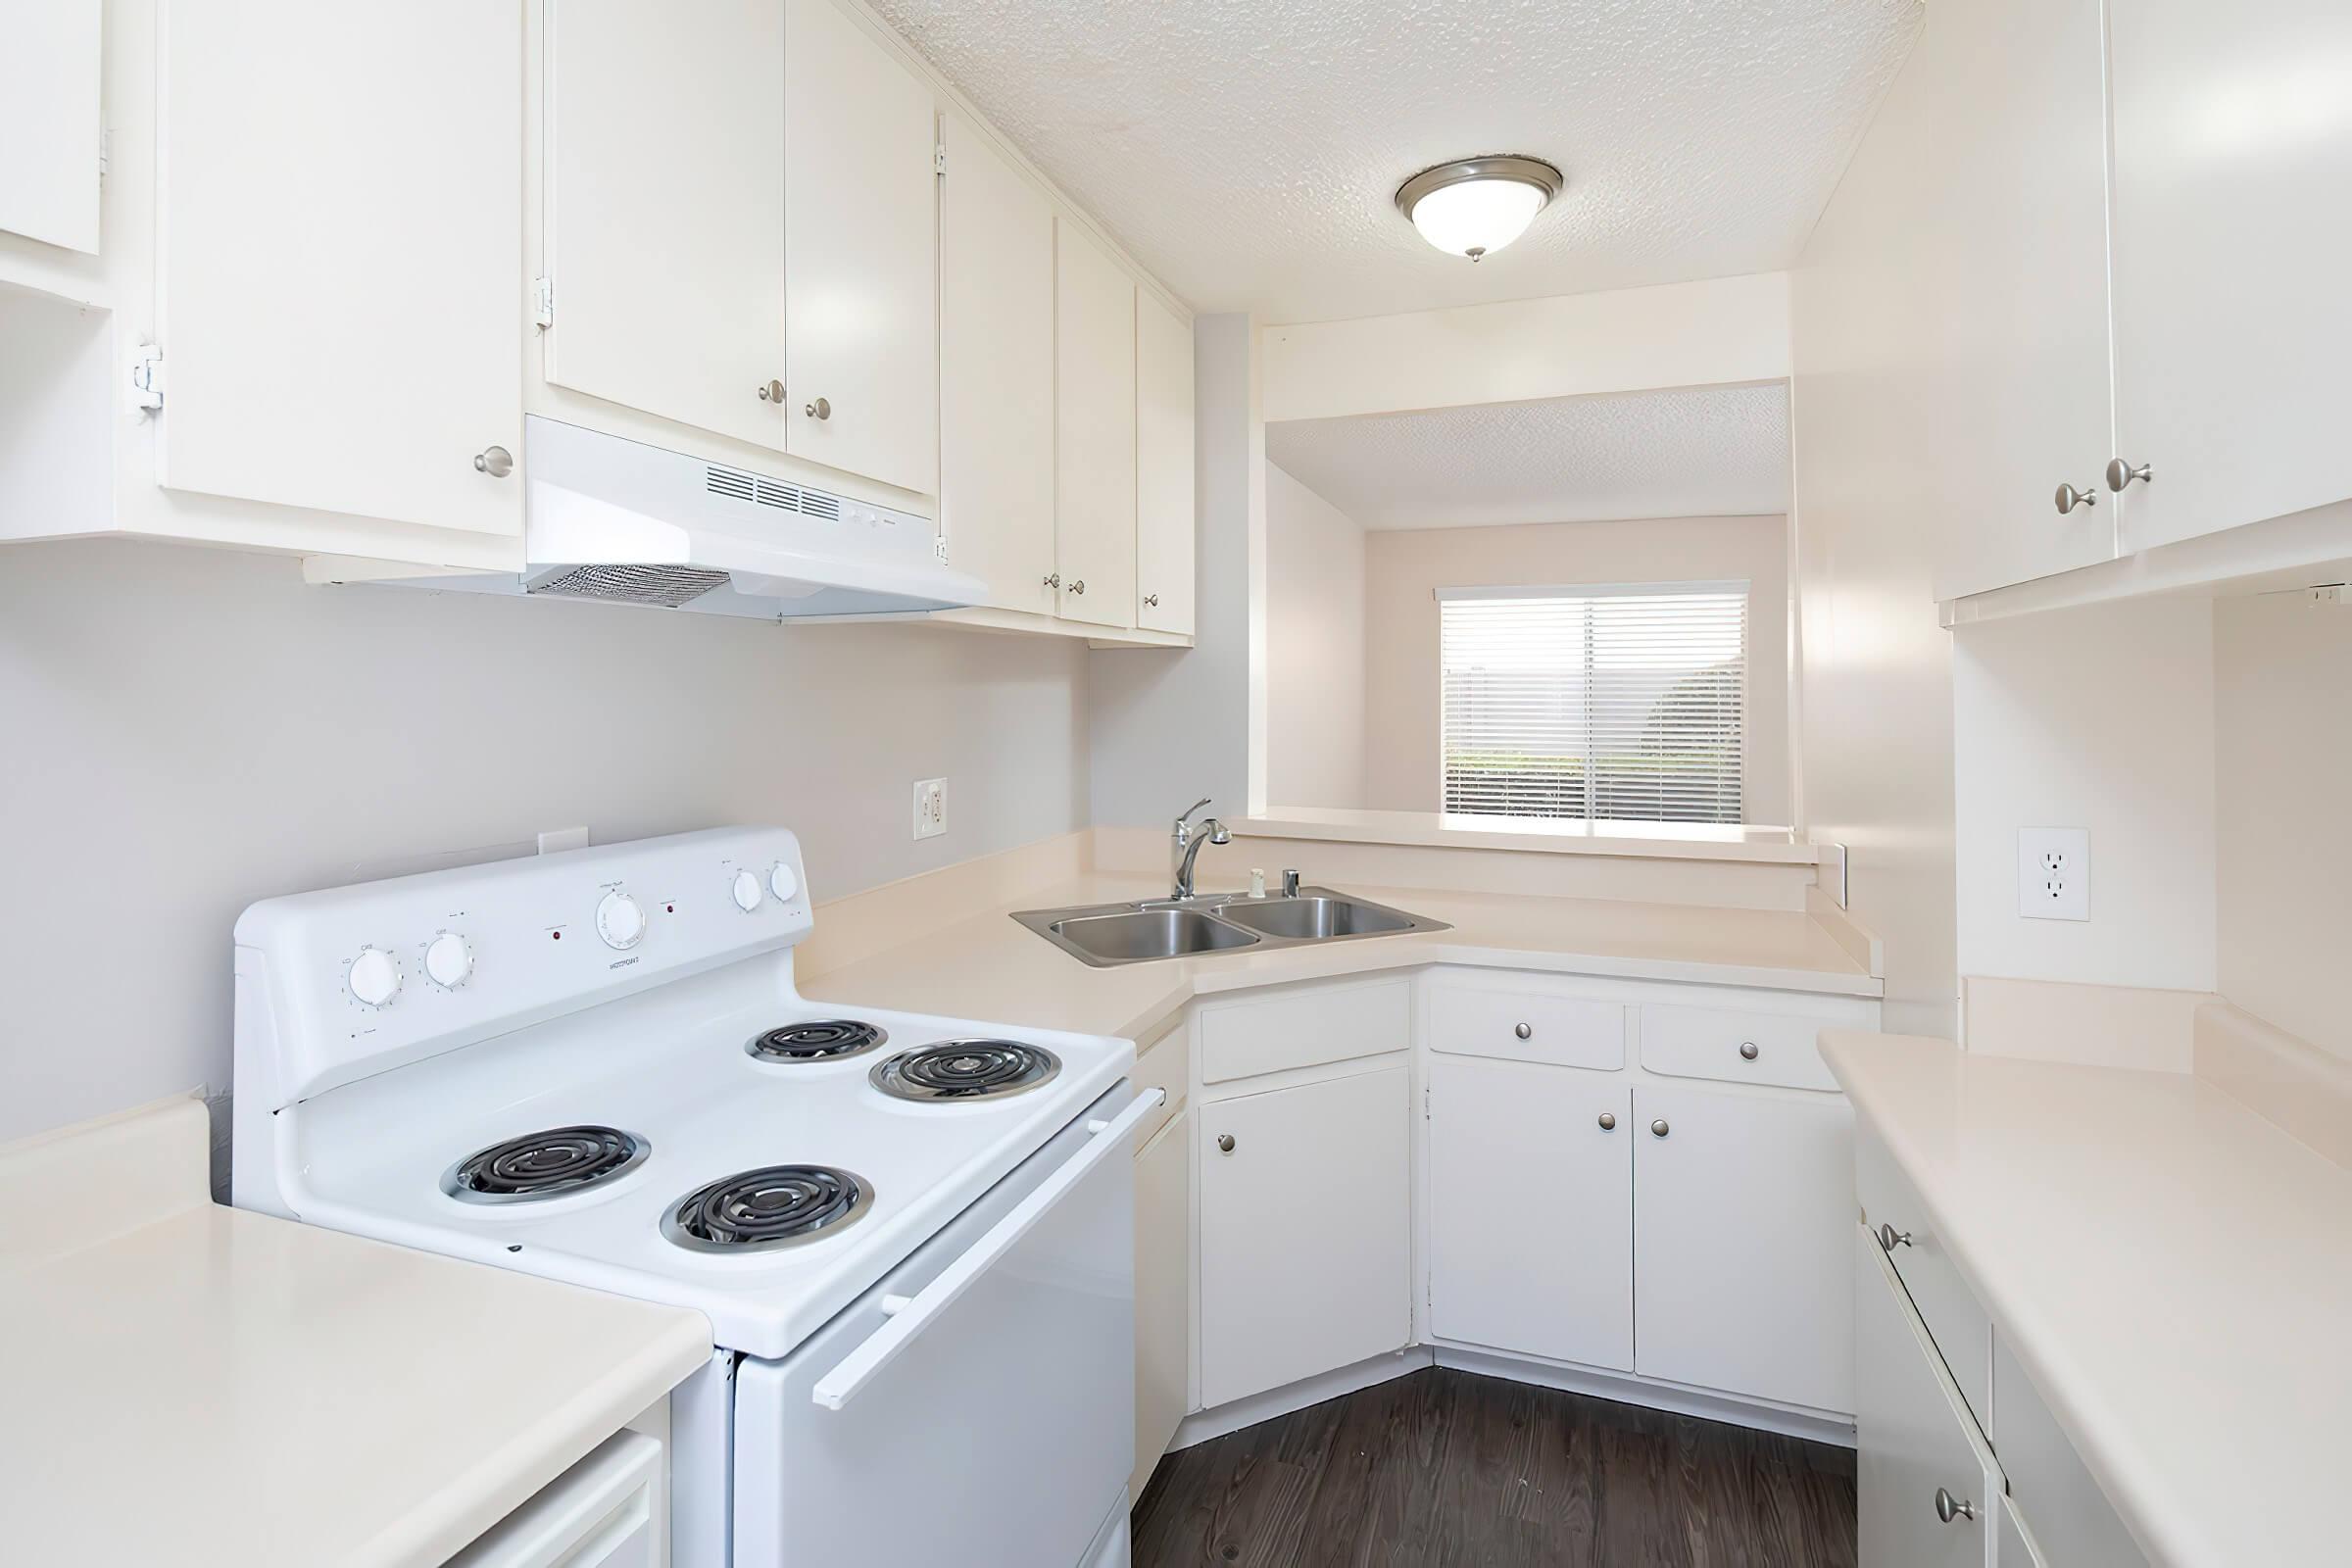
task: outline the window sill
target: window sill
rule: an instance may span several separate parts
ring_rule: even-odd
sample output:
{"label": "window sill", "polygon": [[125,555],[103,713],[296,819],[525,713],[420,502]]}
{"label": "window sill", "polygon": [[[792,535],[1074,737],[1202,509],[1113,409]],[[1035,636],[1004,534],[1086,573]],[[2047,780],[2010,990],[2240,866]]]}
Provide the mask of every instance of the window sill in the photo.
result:
{"label": "window sill", "polygon": [[1323,808],[1268,808],[1263,813],[1228,823],[1239,836],[1543,853],[1818,865],[1831,851],[1801,840],[1788,828],[1759,825],[1559,821],[1433,812]]}

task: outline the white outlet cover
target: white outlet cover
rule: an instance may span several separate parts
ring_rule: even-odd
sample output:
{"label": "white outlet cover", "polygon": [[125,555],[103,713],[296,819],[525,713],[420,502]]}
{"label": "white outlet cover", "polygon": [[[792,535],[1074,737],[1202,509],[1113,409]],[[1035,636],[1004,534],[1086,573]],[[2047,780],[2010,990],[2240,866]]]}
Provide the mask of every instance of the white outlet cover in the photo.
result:
{"label": "white outlet cover", "polygon": [[947,829],[945,793],[946,781],[943,777],[917,781],[913,787],[913,837],[918,840],[944,835]]}
{"label": "white outlet cover", "polygon": [[2089,846],[2086,828],[2034,827],[2018,830],[2018,877],[2019,910],[2021,917],[2082,921],[2089,920]]}

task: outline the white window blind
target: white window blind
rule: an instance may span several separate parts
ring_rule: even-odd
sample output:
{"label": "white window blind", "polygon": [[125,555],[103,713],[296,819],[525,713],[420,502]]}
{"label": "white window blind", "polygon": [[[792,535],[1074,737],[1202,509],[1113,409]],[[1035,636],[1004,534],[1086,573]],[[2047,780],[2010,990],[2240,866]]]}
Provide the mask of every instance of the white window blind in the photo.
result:
{"label": "white window blind", "polygon": [[1723,823],[1740,822],[1748,585],[1741,581],[1547,588],[1441,589],[1443,804],[1447,812],[1532,817]]}

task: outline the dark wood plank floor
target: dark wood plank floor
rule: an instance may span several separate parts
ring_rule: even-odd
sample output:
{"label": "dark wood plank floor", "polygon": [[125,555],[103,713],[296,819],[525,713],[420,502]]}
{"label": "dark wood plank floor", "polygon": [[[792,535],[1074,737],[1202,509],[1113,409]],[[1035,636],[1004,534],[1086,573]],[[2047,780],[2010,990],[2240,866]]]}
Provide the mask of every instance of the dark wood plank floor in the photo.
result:
{"label": "dark wood plank floor", "polygon": [[1594,1565],[1598,1568],[1851,1568],[1856,1556],[1853,1454],[1848,1449],[1436,1367],[1215,1439],[1163,1458],[1134,1509],[1134,1568],[1271,1568]]}

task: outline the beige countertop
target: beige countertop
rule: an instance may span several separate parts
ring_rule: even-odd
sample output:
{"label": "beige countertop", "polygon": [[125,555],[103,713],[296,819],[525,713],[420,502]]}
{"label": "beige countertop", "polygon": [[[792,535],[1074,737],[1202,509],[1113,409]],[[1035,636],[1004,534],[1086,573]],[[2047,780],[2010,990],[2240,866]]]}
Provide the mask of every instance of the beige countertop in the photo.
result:
{"label": "beige countertop", "polygon": [[2352,1174],[2195,1075],[2080,1066],[1965,1053],[1946,1041],[1828,1031],[1821,1049],[1853,1102],[1918,1189],[1934,1228],[2124,1520],[2158,1564],[2313,1564],[2347,1560],[2337,1495],[2352,1447],[2344,1433],[2352,1364]]}
{"label": "beige countertop", "polygon": [[1032,893],[881,953],[798,978],[803,994],[814,999],[938,1012],[999,1023],[1147,1039],[1196,996],[1295,981],[1437,964],[1462,964],[1879,997],[1883,985],[1806,913],[1579,899],[1563,899],[1347,885],[1341,890],[1445,922],[1453,929],[1093,968],[1009,918],[1009,911],[1165,897],[1164,878],[1091,872]]}
{"label": "beige countertop", "polygon": [[[203,1195],[208,1121],[201,1104],[185,1100],[112,1120],[99,1134],[143,1172],[141,1191],[170,1193],[157,1218],[70,1249],[52,1236],[0,1235],[0,1401],[8,1415],[0,1445],[0,1557],[26,1564],[417,1565],[440,1563],[703,1365],[711,1351],[703,1317],[217,1205]],[[55,1182],[69,1171],[55,1143],[0,1151],[0,1189]]]}

